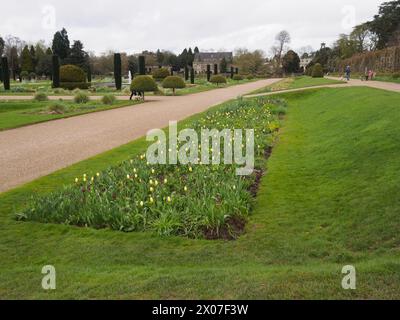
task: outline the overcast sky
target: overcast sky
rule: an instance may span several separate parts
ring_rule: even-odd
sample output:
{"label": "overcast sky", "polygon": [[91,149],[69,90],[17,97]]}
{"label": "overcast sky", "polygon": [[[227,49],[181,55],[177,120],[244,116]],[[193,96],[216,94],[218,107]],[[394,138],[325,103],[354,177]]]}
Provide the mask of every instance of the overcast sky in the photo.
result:
{"label": "overcast sky", "polygon": [[164,49],[179,52],[184,48],[197,46],[202,50],[233,50],[240,47],[245,47],[252,50],[261,49],[268,52],[274,41],[275,34],[282,29],[288,30],[292,37],[291,48],[295,49],[310,45],[317,49],[321,42],[332,43],[340,33],[348,33],[353,25],[369,20],[377,13],[379,4],[386,2],[382,0],[207,0],[72,0],[65,1],[42,0],[19,0],[2,2],[2,17],[0,21],[0,35],[4,37],[9,34],[17,36],[24,40],[34,42],[42,39],[50,42],[55,31],[65,27],[68,31],[71,42],[78,39],[84,42],[86,50],[100,53],[110,50],[132,53],[148,50]]}

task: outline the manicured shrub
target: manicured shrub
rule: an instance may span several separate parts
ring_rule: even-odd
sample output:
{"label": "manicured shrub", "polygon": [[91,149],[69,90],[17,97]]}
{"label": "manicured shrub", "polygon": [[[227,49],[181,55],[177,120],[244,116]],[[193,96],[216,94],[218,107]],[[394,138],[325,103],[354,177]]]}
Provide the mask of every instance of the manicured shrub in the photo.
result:
{"label": "manicured shrub", "polygon": [[314,65],[312,72],[312,77],[315,78],[323,78],[324,76],[324,74],[323,69],[321,64],[318,63]]}
{"label": "manicured shrub", "polygon": [[244,79],[242,75],[236,74],[235,76],[234,74],[233,80],[238,81],[240,81]]}
{"label": "manicured shrub", "polygon": [[57,114],[64,114],[66,112],[66,108],[65,105],[59,102],[53,102],[48,108],[49,112]]}
{"label": "manicured shrub", "polygon": [[218,73],[218,64],[214,64],[214,75],[217,75]]}
{"label": "manicured shrub", "polygon": [[76,93],[74,97],[74,102],[80,104],[84,104],[90,101],[90,99],[88,95],[85,93],[80,91]]}
{"label": "manicured shrub", "polygon": [[84,71],[79,67],[74,65],[65,65],[61,67],[60,68],[60,82],[59,86],[65,89],[72,90],[77,88],[80,89],[86,89],[91,85],[86,82],[86,75]]}
{"label": "manicured shrub", "polygon": [[60,85],[60,87],[66,90],[71,90],[78,89],[85,90],[89,89],[90,85],[90,83],[85,82],[79,83],[81,82],[61,82]]}
{"label": "manicured shrub", "polygon": [[36,74],[33,72],[32,71],[29,75],[29,79],[35,79],[36,78]]}
{"label": "manicured shrub", "polygon": [[231,67],[231,71],[230,74],[232,80],[234,76],[234,67]]}
{"label": "manicured shrub", "polygon": [[8,61],[7,57],[3,57],[1,58],[2,72],[2,76],[4,88],[6,90],[10,90],[10,78]]}
{"label": "manicured shrub", "polygon": [[117,53],[115,54],[114,55],[114,71],[115,85],[117,90],[120,91],[122,88],[122,71],[121,54]]}
{"label": "manicured shrub", "polygon": [[48,100],[48,96],[44,93],[43,92],[39,92],[35,94],[34,99],[36,101],[46,101]]}
{"label": "manicured shrub", "polygon": [[53,93],[56,94],[64,94],[68,93],[63,89],[61,88],[57,88],[53,90]]}
{"label": "manicured shrub", "polygon": [[219,86],[219,84],[225,84],[227,83],[227,79],[224,76],[220,75],[215,75],[211,77],[210,82],[214,84],[218,84],[216,85]]}
{"label": "manicured shrub", "polygon": [[141,75],[133,79],[132,83],[131,84],[131,89],[132,93],[134,91],[139,92],[143,94],[143,101],[145,98],[145,93],[148,92],[154,92],[158,90],[158,88],[157,84],[153,78],[149,76]]}
{"label": "manicured shrub", "polygon": [[169,76],[170,76],[170,71],[168,69],[164,68],[160,68],[153,71],[153,78],[158,81],[162,81],[163,80]]}
{"label": "manicured shrub", "polygon": [[104,95],[101,100],[103,104],[109,105],[113,105],[115,103],[116,99],[116,97],[115,96],[111,94],[106,94],[108,95]]}
{"label": "manicured shrub", "polygon": [[139,56],[138,63],[139,61],[139,74],[142,75],[146,75],[145,60],[145,56]]}
{"label": "manicured shrub", "polygon": [[186,87],[186,85],[184,81],[181,77],[177,76],[170,76],[166,78],[165,78],[162,84],[163,88],[172,89],[173,91],[174,96],[175,94],[175,90],[177,89],[181,89]]}
{"label": "manicured shrub", "polygon": [[254,78],[254,76],[252,75],[247,75],[246,78],[248,80],[253,80]]}
{"label": "manicured shrub", "polygon": [[59,88],[60,86],[60,71],[59,58],[57,55],[53,55],[52,58],[52,80],[53,82],[52,87],[55,88]]}
{"label": "manicured shrub", "polygon": [[77,66],[73,65],[65,65],[61,67],[60,68],[60,82],[77,82],[82,83],[86,82],[86,77],[85,73],[82,69]]}

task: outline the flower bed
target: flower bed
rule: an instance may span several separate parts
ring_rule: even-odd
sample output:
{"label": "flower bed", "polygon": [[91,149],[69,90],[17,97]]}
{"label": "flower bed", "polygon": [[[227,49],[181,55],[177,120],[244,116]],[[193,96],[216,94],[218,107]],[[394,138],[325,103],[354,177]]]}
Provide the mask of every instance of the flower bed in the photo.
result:
{"label": "flower bed", "polygon": [[25,210],[16,214],[19,220],[72,225],[99,229],[106,228],[127,232],[138,231],[153,231],[163,236],[180,235],[195,238],[218,239],[216,238],[233,239],[243,232],[245,223],[250,213],[256,184],[260,179],[260,174],[265,166],[266,157],[274,141],[280,126],[279,115],[285,112],[286,105],[282,100],[271,101],[264,99],[254,100],[237,100],[211,110],[185,126],[200,132],[202,128],[217,129],[255,129],[256,171],[252,176],[242,177],[236,175],[237,165],[149,165],[144,154],[92,176],[84,174],[68,186],[47,196],[34,198]]}

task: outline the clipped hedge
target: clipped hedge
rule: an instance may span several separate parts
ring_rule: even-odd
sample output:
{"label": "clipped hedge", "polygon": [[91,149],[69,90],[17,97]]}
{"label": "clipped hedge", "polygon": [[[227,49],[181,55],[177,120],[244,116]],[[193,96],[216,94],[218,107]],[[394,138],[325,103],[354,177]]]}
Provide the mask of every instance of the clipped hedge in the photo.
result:
{"label": "clipped hedge", "polygon": [[170,76],[166,78],[165,78],[162,84],[163,88],[170,89],[172,89],[174,94],[176,89],[182,89],[186,87],[186,84],[182,78],[178,76]]}
{"label": "clipped hedge", "polygon": [[233,76],[233,80],[238,81],[242,81],[244,79],[242,75],[239,75],[237,74]]}
{"label": "clipped hedge", "polygon": [[314,65],[312,72],[312,77],[315,78],[323,78],[324,76],[323,68],[321,64],[318,63]]}
{"label": "clipped hedge", "polygon": [[90,83],[84,82],[61,82],[60,85],[60,87],[64,89],[69,90],[79,89],[86,90],[90,87]]}
{"label": "clipped hedge", "polygon": [[227,83],[227,79],[223,76],[219,75],[215,75],[211,77],[210,82],[214,84],[217,84],[217,86],[220,84],[225,84]]}
{"label": "clipped hedge", "polygon": [[169,76],[170,76],[170,71],[168,69],[164,68],[161,68],[154,70],[152,74],[154,79],[158,81],[162,81],[163,80]]}
{"label": "clipped hedge", "polygon": [[84,83],[86,82],[86,75],[82,68],[77,67],[79,66],[71,65],[65,65],[60,67],[60,82],[69,83],[73,82]]}

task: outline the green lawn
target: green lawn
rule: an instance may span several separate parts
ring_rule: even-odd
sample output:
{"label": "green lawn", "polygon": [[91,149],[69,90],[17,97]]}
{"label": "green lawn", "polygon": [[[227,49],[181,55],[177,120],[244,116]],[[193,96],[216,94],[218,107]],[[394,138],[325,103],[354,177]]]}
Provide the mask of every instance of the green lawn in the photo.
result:
{"label": "green lawn", "polygon": [[276,92],[286,90],[302,88],[317,86],[323,85],[336,84],[342,84],[346,83],[342,81],[328,79],[324,78],[314,78],[307,76],[296,77],[286,78],[278,82],[263,88],[256,90],[251,94],[256,94],[272,92]]}
{"label": "green lawn", "polygon": [[[137,101],[117,101],[110,105],[106,105],[99,101],[91,101],[85,104],[77,104],[71,101],[47,101],[43,102],[33,101],[4,101],[0,101],[0,131],[24,126],[32,124],[80,115],[88,113],[101,111],[133,105],[141,103]],[[62,104],[66,109],[65,113],[57,114],[53,114],[48,108],[56,104]]]}
{"label": "green lawn", "polygon": [[[398,195],[400,150],[398,145],[400,113],[398,109],[399,94],[368,88],[344,88],[339,89],[322,89],[284,95],[289,101],[289,111],[280,138],[268,163],[268,173],[263,179],[257,202],[245,235],[234,242],[194,240],[177,237],[159,237],[151,233],[123,233],[107,230],[99,231],[59,225],[48,225],[15,221],[14,212],[23,207],[32,194],[43,194],[70,183],[84,171],[90,175],[145,151],[146,142],[142,139],[68,168],[0,196],[0,298],[79,299],[111,298],[222,299],[261,299],[294,298],[298,299],[367,298],[400,298],[400,264],[399,243],[400,205]],[[48,293],[41,289],[41,268],[48,264],[55,265],[57,272],[57,290]],[[341,289],[342,267],[352,263],[357,269],[357,290],[352,292]]]}

